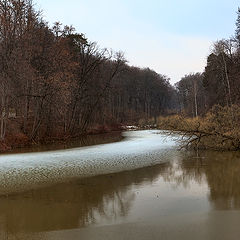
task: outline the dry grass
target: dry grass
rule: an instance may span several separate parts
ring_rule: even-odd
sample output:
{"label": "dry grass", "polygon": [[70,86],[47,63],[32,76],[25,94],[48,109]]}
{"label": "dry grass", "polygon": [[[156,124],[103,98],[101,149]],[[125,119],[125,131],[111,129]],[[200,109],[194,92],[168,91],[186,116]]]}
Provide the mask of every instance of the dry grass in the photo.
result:
{"label": "dry grass", "polygon": [[177,132],[184,136],[182,143],[185,147],[222,150],[240,150],[240,110],[239,106],[235,105],[231,107],[222,107],[216,104],[204,117],[192,118],[187,118],[183,116],[178,115],[167,117],[158,117],[157,122],[158,128],[168,130],[170,134],[176,133]]}

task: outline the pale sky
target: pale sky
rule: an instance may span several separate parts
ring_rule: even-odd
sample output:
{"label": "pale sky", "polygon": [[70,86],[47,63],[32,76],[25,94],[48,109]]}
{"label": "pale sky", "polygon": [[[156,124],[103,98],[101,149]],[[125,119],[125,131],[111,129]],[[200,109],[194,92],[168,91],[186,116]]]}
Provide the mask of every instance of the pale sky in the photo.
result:
{"label": "pale sky", "polygon": [[240,8],[240,0],[35,0],[37,8],[43,9],[43,15],[50,25],[54,22],[59,21],[66,25],[73,25],[77,30],[77,32],[84,33],[89,40],[97,42],[100,47],[105,48],[105,47],[123,51],[130,65],[142,67],[148,67],[171,78],[171,83],[177,82],[187,73],[203,71],[212,43],[217,40],[230,37],[234,34],[235,28],[236,12],[239,5]]}

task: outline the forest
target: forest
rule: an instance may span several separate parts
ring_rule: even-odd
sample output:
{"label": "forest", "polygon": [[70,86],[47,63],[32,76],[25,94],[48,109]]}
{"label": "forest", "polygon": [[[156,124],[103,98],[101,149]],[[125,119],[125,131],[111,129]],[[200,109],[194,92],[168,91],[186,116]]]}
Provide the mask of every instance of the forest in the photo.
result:
{"label": "forest", "polygon": [[111,129],[117,129],[123,124],[135,123],[140,119],[146,119],[169,113],[175,106],[175,88],[171,86],[167,77],[159,74],[148,68],[141,68],[129,66],[122,52],[116,52],[112,50],[100,48],[96,43],[89,40],[82,34],[77,32],[73,26],[65,26],[57,21],[52,27],[42,18],[42,14],[34,8],[32,0],[2,0],[0,4],[0,138],[2,150],[14,146],[23,145],[57,139],[64,139],[79,136],[83,134],[103,131]]}
{"label": "forest", "polygon": [[169,78],[150,69],[130,66],[125,58],[123,53],[99,47],[96,42],[92,42],[83,34],[77,32],[73,26],[68,26],[58,22],[51,26],[44,20],[40,11],[36,10],[31,0],[1,0],[0,5],[0,147],[2,151],[13,147],[81,136],[84,134],[104,132],[119,129],[122,125],[152,122],[158,126],[190,134],[190,141],[199,145],[203,138],[221,136],[218,144],[222,146],[232,146],[236,149],[240,148],[239,122],[240,118],[239,106],[240,102],[240,8],[237,12],[236,31],[234,37],[223,39],[214,43],[210,54],[207,60],[207,65],[203,73],[192,73],[185,76],[173,87]]}

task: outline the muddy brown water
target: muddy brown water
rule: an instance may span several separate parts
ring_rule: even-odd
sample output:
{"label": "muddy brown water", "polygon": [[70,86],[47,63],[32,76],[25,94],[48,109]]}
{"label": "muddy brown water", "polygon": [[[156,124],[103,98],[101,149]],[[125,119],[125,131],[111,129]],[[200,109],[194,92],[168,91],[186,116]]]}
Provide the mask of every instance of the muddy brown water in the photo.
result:
{"label": "muddy brown water", "polygon": [[200,152],[198,156],[193,152],[179,152],[171,161],[154,166],[135,170],[83,179],[73,181],[14,195],[0,197],[0,240],[79,240],[113,240],[172,239],[199,239],[236,240],[240,238],[240,153]]}
{"label": "muddy brown water", "polygon": [[68,149],[81,147],[90,146],[101,144],[105,144],[109,143],[118,142],[122,140],[124,140],[124,138],[121,131],[115,131],[113,132],[100,134],[81,136],[83,137],[69,139],[65,141],[56,141],[51,143],[51,142],[47,144],[37,144],[35,145],[18,148],[16,148],[9,152],[5,153],[6,154],[18,153],[39,152],[57,150]]}

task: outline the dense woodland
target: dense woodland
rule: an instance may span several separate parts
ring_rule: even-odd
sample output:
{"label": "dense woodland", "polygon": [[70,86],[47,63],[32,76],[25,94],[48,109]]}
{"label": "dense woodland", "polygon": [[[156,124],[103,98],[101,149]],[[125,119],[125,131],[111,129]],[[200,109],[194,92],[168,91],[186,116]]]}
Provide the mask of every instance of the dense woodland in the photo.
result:
{"label": "dense woodland", "polygon": [[[169,78],[148,68],[143,69],[128,65],[123,53],[101,48],[82,34],[77,32],[73,26],[65,26],[58,22],[51,26],[43,19],[41,13],[35,9],[32,0],[0,0],[0,141],[1,149],[38,142],[79,136],[84,134],[116,129],[121,125],[152,122],[156,124],[159,116],[167,116],[175,114],[185,118],[189,117],[193,119],[208,118],[196,123],[199,131],[201,122],[208,122],[221,112],[223,116],[230,117],[229,124],[226,128],[228,133],[230,128],[235,131],[239,120],[238,107],[240,103],[240,9],[238,9],[235,36],[229,39],[225,39],[215,42],[208,58],[204,73],[192,73],[184,77],[173,87],[169,82]],[[226,119],[219,119],[220,122],[226,122]],[[179,122],[184,122],[182,118]]]}
{"label": "dense woodland", "polygon": [[101,128],[113,127],[128,123],[133,123],[142,118],[147,119],[162,114],[166,114],[174,108],[174,100],[175,89],[171,86],[167,77],[159,74],[147,68],[143,69],[129,66],[122,53],[106,49],[102,49],[94,42],[89,41],[83,34],[76,32],[73,26],[65,26],[57,21],[52,28],[42,17],[41,13],[35,10],[32,0],[0,0],[0,120],[0,139],[2,144],[37,142],[45,139],[64,138],[77,136]]}

